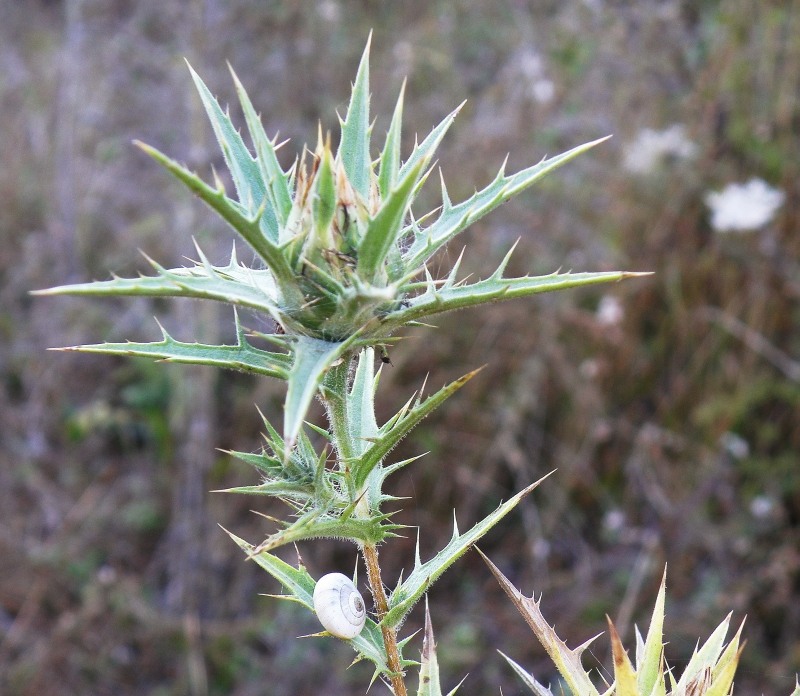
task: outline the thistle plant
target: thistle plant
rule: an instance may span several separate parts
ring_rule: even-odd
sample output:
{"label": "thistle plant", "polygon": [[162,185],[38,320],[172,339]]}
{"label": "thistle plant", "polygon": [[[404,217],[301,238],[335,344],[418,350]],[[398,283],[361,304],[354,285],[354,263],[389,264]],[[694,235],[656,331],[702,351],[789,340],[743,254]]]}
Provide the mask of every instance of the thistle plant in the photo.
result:
{"label": "thistle plant", "polygon": [[[524,296],[620,280],[641,274],[621,272],[582,273],[558,272],[542,276],[507,277],[505,273],[513,248],[484,280],[459,278],[459,259],[443,277],[432,276],[429,261],[470,225],[547,174],[604,140],[587,143],[510,175],[502,165],[493,180],[466,200],[453,204],[442,181],[440,208],[421,214],[413,209],[415,199],[433,170],[436,150],[458,113],[458,107],[401,159],[402,88],[380,153],[372,151],[369,105],[369,41],[359,65],[336,149],[321,128],[314,151],[305,150],[287,171],[279,164],[277,138],[269,139],[240,80],[233,75],[250,142],[249,146],[201,78],[189,68],[228,167],[235,191],[229,192],[215,174],[213,186],[176,161],[147,145],[137,144],[227,222],[257,256],[256,266],[243,265],[234,252],[227,263],[215,266],[197,246],[197,261],[189,267],[168,269],[150,260],[155,275],[57,287],[39,294],[61,295],[178,297],[214,300],[232,305],[236,342],[228,346],[183,342],[162,331],[162,340],[77,346],[67,350],[146,357],[173,362],[220,366],[286,381],[286,392],[281,423],[264,419],[264,448],[258,452],[229,452],[258,471],[261,481],[229,492],[276,497],[288,505],[289,515],[264,539],[254,544],[230,534],[246,555],[282,584],[284,598],[320,615],[339,598],[355,629],[341,632],[331,624],[319,635],[337,635],[374,666],[373,680],[382,679],[396,696],[406,695],[408,670],[418,671],[419,694],[441,694],[431,623],[427,611],[421,662],[406,655],[410,638],[398,635],[412,608],[449,567],[517,506],[540,482],[531,483],[464,533],[455,526],[448,544],[424,563],[418,550],[409,571],[391,583],[382,576],[377,549],[401,531],[387,507],[396,499],[385,489],[388,478],[417,459],[392,460],[392,450],[416,425],[473,377],[473,371],[427,396],[417,391],[386,423],[378,424],[374,407],[380,374],[375,365],[406,327],[417,326],[447,312]],[[347,578],[326,579],[324,592],[302,563],[288,564],[274,552],[285,544],[334,538],[352,540],[363,562],[374,605],[369,615]],[[273,334],[244,328],[238,309],[262,314],[275,322]],[[326,424],[307,423],[308,410],[315,397],[325,406]]]}
{"label": "thistle plant", "polygon": [[[733,682],[742,649],[740,641],[744,621],[726,646],[725,639],[729,629],[731,616],[724,619],[702,646],[698,645],[680,677],[676,676],[666,662],[664,649],[663,630],[665,614],[666,571],[662,580],[645,639],[636,628],[635,667],[625,650],[613,622],[607,618],[613,659],[613,683],[604,685],[600,691],[581,662],[581,656],[595,639],[590,639],[572,650],[561,640],[541,612],[540,601],[524,596],[485,555],[485,560],[501,586],[529,625],[559,671],[568,694],[575,696],[727,696],[732,693]],[[508,656],[502,655],[535,696],[554,696],[554,692],[544,685]],[[790,696],[800,696],[799,683]]]}

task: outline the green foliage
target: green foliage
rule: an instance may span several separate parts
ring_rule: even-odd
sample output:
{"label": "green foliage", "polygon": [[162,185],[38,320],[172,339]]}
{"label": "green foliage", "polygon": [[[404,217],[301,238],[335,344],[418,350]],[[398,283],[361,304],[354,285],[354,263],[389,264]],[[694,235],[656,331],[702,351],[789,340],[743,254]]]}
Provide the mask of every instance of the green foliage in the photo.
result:
{"label": "green foliage", "polygon": [[[286,381],[282,430],[265,420],[265,445],[261,453],[230,452],[259,471],[262,482],[227,491],[277,497],[291,508],[291,519],[277,521],[278,529],[257,546],[231,536],[247,555],[282,584],[286,598],[313,612],[314,580],[302,565],[294,568],[271,553],[280,546],[311,539],[347,539],[363,553],[378,615],[350,643],[359,659],[367,659],[398,696],[405,693],[402,671],[414,663],[401,655],[408,639],[397,641],[397,633],[411,610],[438,578],[528,495],[540,481],[526,487],[462,534],[455,525],[448,544],[423,564],[417,551],[413,570],[386,596],[377,561],[377,546],[396,535],[401,528],[383,508],[394,498],[383,490],[387,477],[415,460],[386,461],[396,444],[474,375],[473,371],[425,398],[417,394],[380,427],[375,416],[375,396],[380,377],[375,372],[375,347],[383,348],[400,330],[449,311],[545,292],[619,280],[639,274],[619,272],[555,274],[504,278],[513,248],[489,277],[471,282],[458,278],[460,258],[443,280],[432,277],[428,266],[433,256],[475,222],[558,167],[603,141],[597,139],[509,176],[502,167],[492,182],[463,202],[453,204],[442,182],[442,208],[420,215],[411,212],[415,198],[431,172],[436,150],[459,110],[454,110],[400,162],[404,88],[400,94],[381,154],[373,161],[369,104],[369,41],[360,63],[335,154],[321,132],[309,165],[305,155],[284,171],[276,157],[277,142],[268,138],[240,81],[233,75],[253,150],[199,76],[189,68],[233,181],[236,197],[229,196],[218,178],[212,187],[187,168],[146,144],[140,147],[216,212],[251,247],[266,268],[241,265],[234,252],[226,265],[214,266],[197,247],[198,260],[189,268],[167,269],[152,261],[155,276],[56,287],[40,294],[121,295],[210,299],[266,315],[280,327],[277,336],[245,331],[235,312],[236,344],[214,345],[178,341],[162,329],[162,340],[149,343],[105,343],[68,349],[230,368]],[[420,669],[419,695],[442,696],[429,614]],[[329,429],[303,425],[315,396],[325,405]],[[277,350],[258,349],[250,338],[266,340]],[[322,448],[315,445],[309,430],[322,437]]]}

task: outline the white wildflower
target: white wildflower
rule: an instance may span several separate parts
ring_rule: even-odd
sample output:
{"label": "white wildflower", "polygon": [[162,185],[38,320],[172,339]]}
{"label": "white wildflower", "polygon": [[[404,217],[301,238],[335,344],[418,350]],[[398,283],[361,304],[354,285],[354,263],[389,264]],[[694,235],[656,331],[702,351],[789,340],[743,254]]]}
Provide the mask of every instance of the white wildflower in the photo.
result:
{"label": "white wildflower", "polygon": [[542,104],[549,103],[553,98],[555,94],[555,85],[550,79],[538,79],[531,86],[531,93],[535,101]]}
{"label": "white wildflower", "polygon": [[716,232],[743,231],[755,230],[762,227],[772,220],[775,214],[784,202],[785,194],[781,191],[771,187],[761,179],[753,178],[745,184],[732,183],[719,192],[709,192],[704,199],[711,212],[711,225]]}
{"label": "white wildflower", "polygon": [[750,511],[753,517],[757,519],[764,519],[771,516],[775,508],[775,501],[770,497],[766,495],[758,495],[751,500],[750,505]]}
{"label": "white wildflower", "polygon": [[719,443],[723,449],[736,459],[742,459],[748,456],[750,452],[750,447],[747,441],[739,435],[730,431],[727,431],[719,437]]}
{"label": "white wildflower", "polygon": [[601,325],[608,326],[618,325],[622,321],[624,314],[623,306],[619,299],[612,295],[604,295],[600,301],[596,313],[596,319]]}
{"label": "white wildflower", "polygon": [[625,148],[623,158],[623,167],[628,171],[635,174],[647,174],[652,172],[667,158],[690,159],[696,154],[697,147],[686,135],[684,126],[680,124],[675,124],[661,131],[646,128],[640,131],[633,142],[629,143]]}

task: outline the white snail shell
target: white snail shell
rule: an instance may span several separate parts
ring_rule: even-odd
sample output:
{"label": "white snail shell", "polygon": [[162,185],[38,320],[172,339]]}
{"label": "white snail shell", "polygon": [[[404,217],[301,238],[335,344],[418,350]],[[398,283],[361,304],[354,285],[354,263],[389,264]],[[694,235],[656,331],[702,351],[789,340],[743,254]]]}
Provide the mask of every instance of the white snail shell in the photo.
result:
{"label": "white snail shell", "polygon": [[334,636],[344,639],[353,639],[361,632],[366,620],[366,608],[363,598],[351,580],[341,573],[330,573],[320,578],[315,587],[313,595],[313,602],[315,611],[320,622],[327,631]]}

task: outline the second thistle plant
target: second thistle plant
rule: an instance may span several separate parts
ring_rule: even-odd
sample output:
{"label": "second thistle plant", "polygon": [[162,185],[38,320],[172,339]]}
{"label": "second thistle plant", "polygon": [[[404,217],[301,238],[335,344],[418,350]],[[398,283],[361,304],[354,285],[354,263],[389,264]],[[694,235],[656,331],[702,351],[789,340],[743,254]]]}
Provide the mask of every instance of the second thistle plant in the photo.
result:
{"label": "second thistle plant", "polygon": [[[539,483],[529,485],[463,534],[456,526],[447,545],[424,563],[417,552],[412,568],[388,592],[379,566],[378,547],[398,532],[385,505],[393,500],[384,485],[389,476],[414,460],[392,461],[389,456],[396,444],[476,373],[470,373],[426,397],[416,393],[385,423],[378,425],[373,405],[380,375],[375,370],[375,349],[384,350],[402,329],[447,312],[512,298],[623,279],[636,273],[555,273],[543,276],[506,277],[504,273],[513,248],[486,279],[469,282],[458,277],[459,262],[443,277],[434,279],[427,266],[432,257],[478,219],[602,140],[590,142],[510,175],[501,168],[493,181],[466,200],[453,204],[442,181],[440,209],[421,214],[413,209],[415,198],[432,171],[436,150],[460,109],[455,109],[402,159],[401,140],[404,89],[400,93],[384,143],[376,157],[371,144],[368,43],[360,63],[336,151],[321,131],[313,153],[305,151],[289,170],[283,170],[276,153],[278,142],[268,137],[241,82],[233,76],[250,140],[249,146],[200,77],[190,71],[227,163],[235,190],[229,193],[217,178],[213,186],[171,158],[144,144],[138,145],[222,217],[259,257],[258,267],[244,266],[234,254],[226,264],[216,266],[197,248],[198,261],[189,268],[167,269],[152,261],[154,276],[55,287],[42,294],[166,296],[217,300],[233,306],[237,340],[232,346],[182,342],[165,333],[157,342],[106,343],[72,348],[86,352],[146,356],[159,360],[220,366],[280,379],[287,384],[281,425],[265,420],[265,447],[258,453],[230,452],[258,470],[263,481],[231,492],[273,496],[287,502],[292,515],[258,545],[233,537],[245,553],[280,582],[287,598],[314,612],[315,580],[302,565],[294,568],[272,552],[284,544],[311,539],[344,538],[354,542],[363,558],[374,603],[372,618],[367,619],[347,583],[335,578],[364,628],[354,634],[341,633],[361,659],[368,659],[396,696],[407,694],[405,671],[416,663],[402,654],[409,639],[398,639],[398,631],[412,609],[434,582]],[[431,625],[428,617],[419,672],[420,694],[441,694]],[[243,329],[236,308],[267,314],[278,328],[272,335]],[[327,427],[304,423],[314,397],[325,404]]]}

